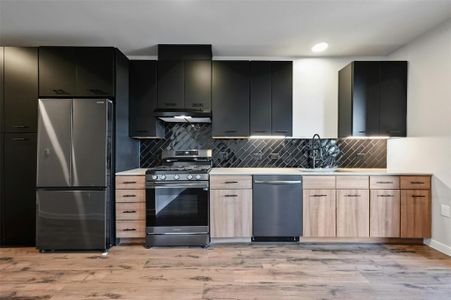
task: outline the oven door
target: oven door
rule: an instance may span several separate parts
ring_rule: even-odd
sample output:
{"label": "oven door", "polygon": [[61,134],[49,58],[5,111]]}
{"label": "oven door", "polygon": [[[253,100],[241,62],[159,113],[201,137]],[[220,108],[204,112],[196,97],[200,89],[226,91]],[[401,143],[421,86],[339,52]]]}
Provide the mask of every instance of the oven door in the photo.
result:
{"label": "oven door", "polygon": [[208,180],[204,182],[187,182],[165,183],[147,183],[146,194],[146,230],[148,234],[191,234],[196,233],[203,234],[208,233],[209,217],[209,187]]}

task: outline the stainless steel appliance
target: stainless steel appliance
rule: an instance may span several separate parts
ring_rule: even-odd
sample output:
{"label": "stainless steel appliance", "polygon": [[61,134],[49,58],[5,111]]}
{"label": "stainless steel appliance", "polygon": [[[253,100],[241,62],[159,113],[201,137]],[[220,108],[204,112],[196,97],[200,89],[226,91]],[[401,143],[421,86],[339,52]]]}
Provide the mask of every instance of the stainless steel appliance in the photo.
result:
{"label": "stainless steel appliance", "polygon": [[253,177],[253,241],[298,241],[302,233],[302,185],[301,176],[293,175],[259,175]]}
{"label": "stainless steel appliance", "polygon": [[112,244],[111,202],[112,170],[112,104],[110,100],[104,99],[39,99],[37,163],[37,220],[36,245],[41,251],[52,250],[105,250]]}
{"label": "stainless steel appliance", "polygon": [[209,177],[208,173],[211,167],[211,150],[173,150],[162,152],[163,165],[148,170],[146,177],[146,247],[159,246],[206,246],[209,242]]}

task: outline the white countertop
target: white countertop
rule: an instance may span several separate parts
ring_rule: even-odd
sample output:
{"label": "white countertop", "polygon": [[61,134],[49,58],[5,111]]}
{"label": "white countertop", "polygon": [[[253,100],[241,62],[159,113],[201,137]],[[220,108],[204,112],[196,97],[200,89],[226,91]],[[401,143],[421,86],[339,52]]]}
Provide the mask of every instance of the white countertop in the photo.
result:
{"label": "white countertop", "polygon": [[[374,169],[358,168],[346,168],[338,169],[335,171],[329,171],[325,170],[321,171],[314,171],[306,169],[296,168],[212,168],[209,175],[303,175],[305,176],[310,175],[314,176],[319,175],[337,175],[341,176],[352,175],[398,175],[396,176],[405,175],[418,175],[429,176],[433,174],[417,172],[402,172],[393,170],[372,168]],[[116,173],[119,176],[144,176],[148,168],[137,168]]]}
{"label": "white countertop", "polygon": [[147,168],[135,168],[137,169],[133,169],[120,172],[116,173],[116,175],[121,176],[144,176],[146,174]]}
{"label": "white countertop", "polygon": [[314,171],[306,169],[294,168],[214,168],[210,171],[210,175],[280,175],[305,175],[303,176],[312,175],[358,175],[426,175],[432,175],[425,173],[405,172],[393,171],[385,169],[380,169],[350,168],[337,169],[336,171],[326,170],[318,171]]}

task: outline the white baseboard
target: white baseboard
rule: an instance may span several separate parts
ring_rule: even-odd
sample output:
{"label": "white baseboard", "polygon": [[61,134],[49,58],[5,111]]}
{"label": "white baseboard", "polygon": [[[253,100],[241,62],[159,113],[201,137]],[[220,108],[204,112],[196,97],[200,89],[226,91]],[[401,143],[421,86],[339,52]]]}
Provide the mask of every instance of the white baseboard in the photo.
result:
{"label": "white baseboard", "polygon": [[432,248],[449,256],[451,256],[451,247],[447,245],[432,239],[427,239],[429,240],[424,240],[424,244],[425,244]]}

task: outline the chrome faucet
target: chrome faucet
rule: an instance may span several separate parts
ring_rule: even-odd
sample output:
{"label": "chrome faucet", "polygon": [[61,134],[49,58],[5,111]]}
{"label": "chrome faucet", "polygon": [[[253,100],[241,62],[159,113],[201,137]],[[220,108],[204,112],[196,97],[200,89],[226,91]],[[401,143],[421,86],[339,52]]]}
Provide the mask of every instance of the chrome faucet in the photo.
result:
{"label": "chrome faucet", "polygon": [[[316,167],[316,162],[319,157],[320,162],[321,161],[323,160],[323,156],[322,147],[321,138],[319,134],[314,134],[311,141],[311,147],[310,145],[311,154],[310,156],[312,160],[314,170]],[[316,141],[316,145],[315,147],[315,143]]]}

